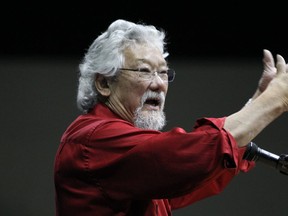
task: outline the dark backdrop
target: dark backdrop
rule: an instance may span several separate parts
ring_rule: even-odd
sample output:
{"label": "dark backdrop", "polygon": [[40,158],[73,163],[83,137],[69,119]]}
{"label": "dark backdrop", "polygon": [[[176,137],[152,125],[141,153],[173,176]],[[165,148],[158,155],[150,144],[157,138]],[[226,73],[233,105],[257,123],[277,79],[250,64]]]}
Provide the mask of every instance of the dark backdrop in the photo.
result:
{"label": "dark backdrop", "polygon": [[233,1],[233,3],[212,2],[170,3],[166,2],[148,1],[139,2],[129,1],[104,2],[100,4],[89,2],[81,3],[77,2],[65,4],[22,3],[7,2],[1,10],[0,17],[2,42],[0,52],[4,55],[43,55],[62,56],[81,55],[98,34],[106,29],[111,22],[119,18],[152,24],[167,31],[169,48],[170,52],[178,56],[201,56],[205,57],[209,55],[234,56],[259,56],[262,48],[266,48],[282,54],[287,53],[285,45],[287,37],[287,16],[283,2],[274,1],[269,4],[260,4],[253,7],[244,1]]}
{"label": "dark backdrop", "polygon": [[[166,130],[178,125],[189,131],[197,118],[205,116],[219,117],[231,114],[241,108],[253,93],[255,89],[262,70],[262,48],[270,49],[274,54],[279,53],[288,58],[286,39],[286,15],[281,10],[283,6],[275,3],[264,8],[261,4],[256,9],[237,1],[232,5],[211,4],[195,5],[178,4],[168,5],[156,5],[148,2],[128,3],[113,3],[98,5],[89,3],[64,6],[45,4],[37,5],[17,4],[2,8],[1,15],[2,30],[1,35],[0,63],[1,77],[1,141],[0,216],[50,216],[54,214],[53,160],[61,135],[68,125],[78,114],[75,101],[76,95],[78,65],[85,51],[98,34],[106,29],[110,22],[118,18],[140,21],[163,28],[167,31],[169,40],[170,64],[177,72],[175,82],[170,85],[166,108],[168,123]],[[287,177],[261,163],[251,172],[239,175],[221,194],[196,203],[190,207],[174,212],[176,216],[197,215],[201,216],[216,215],[266,215],[281,216],[287,213]],[[287,123],[287,116],[284,115],[265,129],[255,140],[258,145],[277,154],[288,152]]]}

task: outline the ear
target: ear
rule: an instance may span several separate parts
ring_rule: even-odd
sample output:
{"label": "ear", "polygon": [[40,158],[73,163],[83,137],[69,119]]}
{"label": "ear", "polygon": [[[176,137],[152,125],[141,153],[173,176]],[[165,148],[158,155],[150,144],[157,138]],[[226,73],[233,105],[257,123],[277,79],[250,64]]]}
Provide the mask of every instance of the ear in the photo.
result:
{"label": "ear", "polygon": [[111,92],[107,78],[102,75],[98,74],[97,73],[95,80],[95,86],[97,90],[101,95],[106,97],[110,96]]}

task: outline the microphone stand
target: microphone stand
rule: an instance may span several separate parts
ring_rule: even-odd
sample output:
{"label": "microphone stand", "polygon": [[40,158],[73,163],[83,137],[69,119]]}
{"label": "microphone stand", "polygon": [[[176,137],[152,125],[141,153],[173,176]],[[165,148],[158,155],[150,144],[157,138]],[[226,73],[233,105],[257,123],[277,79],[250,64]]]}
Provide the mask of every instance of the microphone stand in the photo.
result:
{"label": "microphone stand", "polygon": [[285,154],[277,155],[273,153],[267,151],[257,146],[254,142],[250,142],[247,146],[247,148],[244,154],[243,159],[250,161],[259,161],[277,170],[282,174],[288,175],[288,154]]}

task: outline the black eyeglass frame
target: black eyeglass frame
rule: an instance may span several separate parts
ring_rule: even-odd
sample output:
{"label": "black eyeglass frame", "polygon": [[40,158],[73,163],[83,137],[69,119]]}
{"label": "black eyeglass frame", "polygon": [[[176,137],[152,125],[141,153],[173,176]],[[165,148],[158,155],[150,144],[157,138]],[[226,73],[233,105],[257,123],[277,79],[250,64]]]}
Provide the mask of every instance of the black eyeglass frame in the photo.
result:
{"label": "black eyeglass frame", "polygon": [[[173,82],[175,78],[176,73],[174,69],[168,69],[164,71],[167,71],[168,81],[169,82]],[[119,68],[119,70],[130,71],[141,72],[146,73],[148,72],[147,69],[137,69],[123,68]],[[155,71],[158,73],[160,72]],[[152,73],[151,71],[150,73]]]}

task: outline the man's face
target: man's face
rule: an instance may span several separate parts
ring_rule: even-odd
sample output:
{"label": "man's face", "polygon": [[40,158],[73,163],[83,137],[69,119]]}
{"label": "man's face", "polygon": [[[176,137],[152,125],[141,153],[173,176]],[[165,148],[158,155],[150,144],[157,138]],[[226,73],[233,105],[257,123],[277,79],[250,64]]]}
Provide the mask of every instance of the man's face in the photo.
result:
{"label": "man's face", "polygon": [[[122,70],[119,75],[117,81],[112,83],[111,89],[111,93],[109,97],[109,102],[118,114],[123,118],[133,123],[140,128],[161,129],[165,123],[165,116],[163,111],[164,107],[165,99],[168,89],[168,82],[163,81],[158,75],[152,76],[151,79],[144,79],[138,76],[141,72]],[[125,62],[122,68],[135,69],[145,69],[152,72],[166,70],[167,68],[167,64],[161,53],[157,48],[145,45],[135,45],[135,46],[127,48],[124,53],[125,57]]]}

